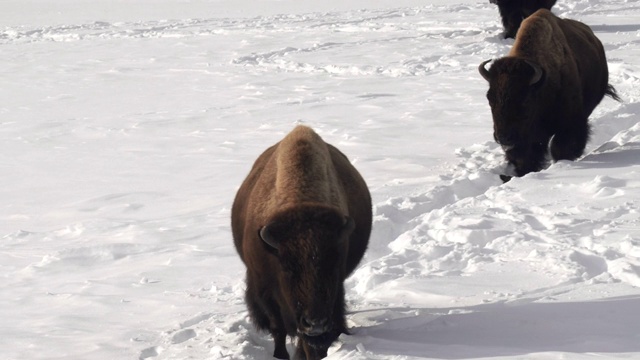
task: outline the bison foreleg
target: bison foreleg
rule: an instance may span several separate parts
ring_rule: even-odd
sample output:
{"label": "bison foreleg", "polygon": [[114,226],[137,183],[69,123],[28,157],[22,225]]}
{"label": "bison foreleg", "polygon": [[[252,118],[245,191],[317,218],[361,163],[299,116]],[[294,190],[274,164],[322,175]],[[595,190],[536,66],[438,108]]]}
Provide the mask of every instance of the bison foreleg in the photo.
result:
{"label": "bison foreleg", "polygon": [[550,152],[554,161],[563,160],[575,160],[582,155],[588,141],[590,130],[589,126],[586,120],[584,122],[578,125],[574,125],[571,129],[563,129],[555,134],[551,142]]}
{"label": "bison foreleg", "polygon": [[271,332],[273,339],[274,337],[275,348],[273,356],[278,359],[289,359],[289,355],[286,349],[286,332],[282,331],[276,332]]}

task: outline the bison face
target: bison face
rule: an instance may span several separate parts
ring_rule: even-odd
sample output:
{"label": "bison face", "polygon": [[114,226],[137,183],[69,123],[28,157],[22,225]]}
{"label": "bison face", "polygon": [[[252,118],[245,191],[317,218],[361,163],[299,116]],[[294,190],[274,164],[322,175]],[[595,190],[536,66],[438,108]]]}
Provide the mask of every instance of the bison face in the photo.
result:
{"label": "bison face", "polygon": [[308,337],[320,339],[325,334],[341,326],[344,304],[344,294],[343,283],[346,272],[345,268],[349,237],[354,228],[353,219],[340,214],[336,209],[326,208],[310,207],[286,212],[276,217],[266,226],[261,229],[260,236],[265,243],[276,251],[280,269],[276,271],[282,294],[288,308],[286,312],[294,316],[298,334]]}
{"label": "bison face", "polygon": [[482,63],[479,68],[480,73],[489,83],[489,89],[487,93],[487,98],[491,109],[494,126],[494,139],[507,150],[515,146],[531,136],[531,131],[535,131],[532,114],[537,112],[535,97],[535,92],[543,82],[544,73],[540,66],[528,60],[507,57],[497,60],[488,71],[484,66],[488,61]]}

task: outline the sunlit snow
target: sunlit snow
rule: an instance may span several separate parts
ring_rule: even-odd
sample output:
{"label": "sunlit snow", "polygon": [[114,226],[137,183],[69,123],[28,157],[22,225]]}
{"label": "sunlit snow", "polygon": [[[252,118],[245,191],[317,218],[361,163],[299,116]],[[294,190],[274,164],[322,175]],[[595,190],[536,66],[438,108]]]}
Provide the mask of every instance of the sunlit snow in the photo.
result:
{"label": "sunlit snow", "polygon": [[491,115],[485,95],[488,85],[476,70],[481,61],[506,55],[514,40],[503,40],[497,8],[486,0],[421,1],[165,0],[5,0],[0,3],[0,292],[0,359],[272,359],[273,343],[268,334],[255,332],[244,305],[244,268],[233,246],[230,230],[230,209],[233,197],[256,157],[298,124],[306,124],[347,155],[369,184],[374,201],[374,227],[367,256],[346,283],[350,334],[341,336],[329,351],[329,359],[530,359],[639,358],[640,352],[640,6],[629,0],[558,0],[553,13],[589,24],[606,47],[611,81],[624,103],[606,98],[590,117],[594,132],[584,157],[575,162],[561,161],[540,172],[502,184],[503,152],[493,140]]}

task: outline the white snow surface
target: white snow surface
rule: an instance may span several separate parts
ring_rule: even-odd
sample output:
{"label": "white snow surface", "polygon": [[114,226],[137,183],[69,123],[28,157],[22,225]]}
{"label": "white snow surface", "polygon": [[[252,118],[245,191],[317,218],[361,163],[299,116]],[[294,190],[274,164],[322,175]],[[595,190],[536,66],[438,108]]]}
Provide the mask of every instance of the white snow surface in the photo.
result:
{"label": "white snow surface", "polygon": [[0,4],[0,280],[0,359],[272,359],[273,343],[268,334],[257,332],[249,321],[244,303],[244,268],[231,242],[230,210],[234,195],[257,156],[298,124],[307,124],[348,156],[369,184],[375,204],[373,231],[365,260],[346,282],[350,335],[342,335],[330,350],[328,359],[539,359],[640,358],[640,8],[634,0],[559,0],[554,13],[589,24],[606,47],[612,84],[619,90],[623,103],[606,98],[591,116],[593,134],[584,156],[576,162],[559,161],[542,171],[502,184],[498,176],[504,169],[502,149],[493,142],[490,110],[484,95],[488,86],[476,70],[481,61],[506,55],[514,41],[502,39],[498,9],[487,1],[354,0],[350,1],[232,0],[2,0]]}

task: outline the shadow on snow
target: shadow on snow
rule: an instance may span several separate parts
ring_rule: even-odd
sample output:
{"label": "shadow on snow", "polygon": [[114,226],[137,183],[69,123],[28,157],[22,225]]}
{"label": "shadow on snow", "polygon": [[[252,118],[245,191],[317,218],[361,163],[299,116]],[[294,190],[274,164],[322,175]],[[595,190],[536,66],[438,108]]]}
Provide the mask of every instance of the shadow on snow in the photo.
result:
{"label": "shadow on snow", "polygon": [[[353,336],[365,339],[358,347],[359,351],[381,354],[428,357],[447,359],[465,359],[498,356],[516,356],[542,352],[599,353],[613,353],[640,352],[640,346],[640,296],[611,298],[594,301],[514,304],[504,303],[495,303],[464,308],[440,309],[415,309],[419,315],[386,321],[376,325],[352,329]],[[358,343],[359,339],[354,339],[348,343]]]}

